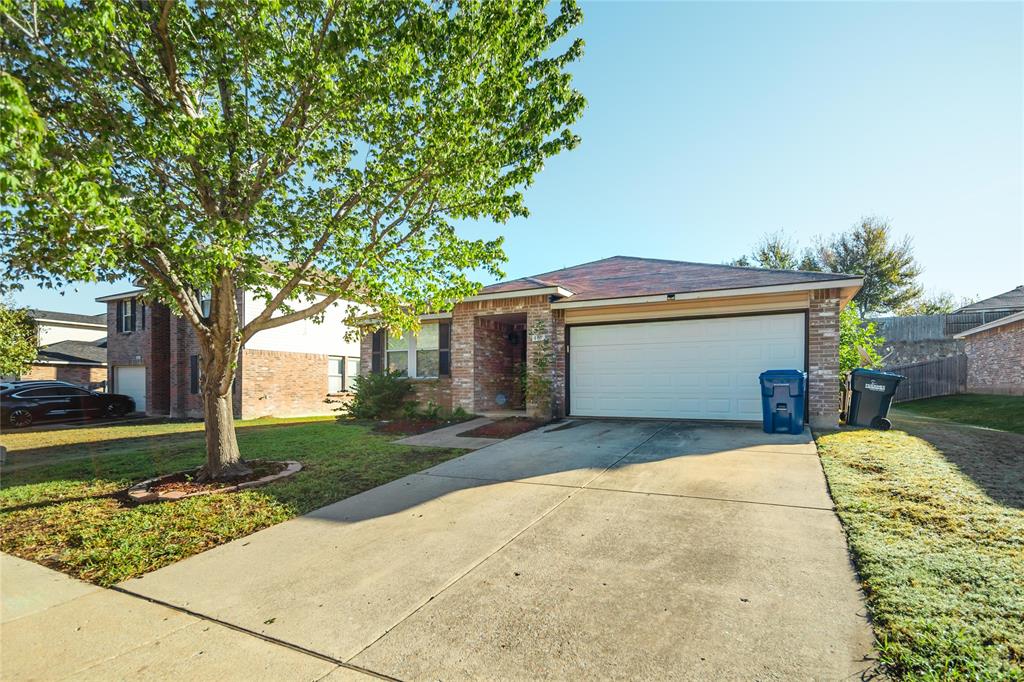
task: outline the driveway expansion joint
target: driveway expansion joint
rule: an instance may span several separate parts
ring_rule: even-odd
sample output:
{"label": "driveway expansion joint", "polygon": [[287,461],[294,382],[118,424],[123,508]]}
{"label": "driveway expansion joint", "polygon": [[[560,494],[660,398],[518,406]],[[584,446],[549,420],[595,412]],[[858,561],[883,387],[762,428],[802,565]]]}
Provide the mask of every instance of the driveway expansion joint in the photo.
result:
{"label": "driveway expansion joint", "polygon": [[[203,621],[214,623],[232,630],[267,642],[338,666],[381,679],[393,682],[402,682],[400,680],[372,670],[351,664],[324,653],[240,626],[166,601],[139,594],[126,588],[115,585],[107,589],[117,592],[173,610]],[[177,630],[194,625],[194,623],[187,623]]]}

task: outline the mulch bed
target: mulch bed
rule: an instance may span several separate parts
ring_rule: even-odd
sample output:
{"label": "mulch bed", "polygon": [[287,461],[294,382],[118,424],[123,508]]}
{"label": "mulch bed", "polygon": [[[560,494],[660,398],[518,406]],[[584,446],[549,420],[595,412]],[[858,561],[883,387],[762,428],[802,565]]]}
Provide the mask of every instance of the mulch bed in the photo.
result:
{"label": "mulch bed", "polygon": [[459,437],[474,437],[506,439],[533,430],[550,422],[547,421],[521,417],[508,417],[458,434]]}
{"label": "mulch bed", "polygon": [[374,432],[395,435],[417,435],[431,431],[458,423],[454,421],[419,419],[409,419],[404,418],[378,422],[374,428]]}
{"label": "mulch bed", "polygon": [[175,500],[200,495],[233,492],[262,486],[277,480],[293,475],[302,469],[302,465],[296,461],[277,461],[251,460],[246,463],[254,470],[251,474],[224,481],[199,482],[194,479],[201,469],[170,474],[147,480],[132,486],[124,492],[130,502],[139,503]]}
{"label": "mulch bed", "polygon": [[287,463],[276,461],[258,461],[250,463],[251,474],[226,481],[198,482],[194,480],[195,472],[188,473],[182,472],[166,478],[148,488],[150,492],[160,493],[177,492],[188,494],[203,492],[210,492],[252,481],[281,472],[287,467]]}

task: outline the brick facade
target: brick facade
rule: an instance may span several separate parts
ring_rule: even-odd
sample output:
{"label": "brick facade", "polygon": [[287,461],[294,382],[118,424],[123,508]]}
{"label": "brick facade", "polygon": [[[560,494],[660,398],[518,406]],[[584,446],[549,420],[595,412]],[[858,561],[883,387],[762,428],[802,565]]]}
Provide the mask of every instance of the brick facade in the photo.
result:
{"label": "brick facade", "polygon": [[56,380],[63,381],[95,390],[105,390],[105,385],[107,381],[107,366],[102,366],[75,364],[33,364],[28,371],[20,375],[21,380]]}
{"label": "brick facade", "polygon": [[1024,320],[1019,320],[965,337],[966,345],[965,351],[968,357],[967,372],[967,391],[974,393],[1024,395]]}
{"label": "brick facade", "polygon": [[242,349],[241,370],[235,385],[241,385],[239,398],[241,407],[241,417],[246,419],[270,415],[283,417],[321,414],[329,415],[337,405],[327,402],[328,380],[327,373],[328,355]]}
{"label": "brick facade", "polygon": [[812,426],[824,427],[836,425],[839,411],[839,325],[840,299],[838,290],[818,290],[811,295],[808,313],[808,393],[807,397],[809,417]]}
{"label": "brick facade", "polygon": [[170,411],[170,390],[168,365],[170,348],[169,327],[172,317],[168,308],[158,303],[145,305],[143,310],[141,300],[138,304],[136,330],[122,333],[117,316],[117,301],[109,301],[107,305],[108,333],[107,340],[108,388],[109,392],[117,392],[116,368],[122,366],[146,366],[146,410],[148,414],[165,415]]}

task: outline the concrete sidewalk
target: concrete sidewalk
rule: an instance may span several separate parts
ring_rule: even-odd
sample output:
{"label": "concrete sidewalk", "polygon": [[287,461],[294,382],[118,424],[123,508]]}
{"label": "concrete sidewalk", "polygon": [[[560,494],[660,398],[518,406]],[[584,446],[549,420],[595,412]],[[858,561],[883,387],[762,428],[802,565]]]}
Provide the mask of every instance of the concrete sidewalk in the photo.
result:
{"label": "concrete sidewalk", "polygon": [[492,423],[492,419],[481,417],[472,420],[394,441],[396,444],[416,446],[447,448],[478,449],[501,442],[501,439],[478,437],[462,437],[458,435],[467,432],[479,427]]}
{"label": "concrete sidewalk", "polygon": [[79,680],[194,679],[251,681],[256,680],[340,680],[377,679],[333,662],[145,599],[85,583],[7,554],[0,554],[0,678],[6,681],[75,679]]}

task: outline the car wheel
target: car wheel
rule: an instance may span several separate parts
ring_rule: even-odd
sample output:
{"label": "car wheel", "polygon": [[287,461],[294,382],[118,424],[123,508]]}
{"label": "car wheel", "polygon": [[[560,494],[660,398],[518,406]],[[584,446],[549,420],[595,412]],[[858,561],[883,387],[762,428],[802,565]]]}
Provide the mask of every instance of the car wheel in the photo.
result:
{"label": "car wheel", "polygon": [[879,430],[886,431],[890,430],[892,426],[891,422],[888,418],[882,417],[877,417],[872,420],[871,424],[872,428]]}
{"label": "car wheel", "polygon": [[112,403],[107,406],[106,413],[107,417],[113,417],[118,418],[123,417],[128,413],[123,405],[116,403]]}
{"label": "car wheel", "polygon": [[10,425],[15,427],[22,428],[30,426],[33,422],[33,415],[29,410],[23,409],[16,409],[11,411],[9,418]]}

